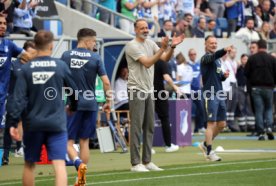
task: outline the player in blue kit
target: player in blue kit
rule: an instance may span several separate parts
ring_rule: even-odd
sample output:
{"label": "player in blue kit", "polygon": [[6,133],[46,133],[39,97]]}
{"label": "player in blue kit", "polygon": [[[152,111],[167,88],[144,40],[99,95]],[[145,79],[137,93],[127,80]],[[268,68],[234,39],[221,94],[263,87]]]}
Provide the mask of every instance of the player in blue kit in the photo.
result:
{"label": "player in blue kit", "polygon": [[[97,75],[100,76],[103,83],[105,94],[108,97],[103,109],[108,112],[110,111],[110,98],[107,93],[110,88],[110,83],[103,64],[98,53],[92,52],[96,44],[96,33],[94,30],[87,28],[83,28],[78,31],[77,37],[78,41],[77,48],[64,52],[61,59],[70,67],[75,83],[78,87],[78,107],[77,112],[73,115],[68,117],[68,154],[70,159],[73,160],[75,166],[78,171],[78,180],[76,185],[83,185],[86,183],[86,179],[85,175],[87,170],[87,166],[89,158],[89,139],[95,135],[96,123],[98,107],[95,94],[95,84]],[[80,158],[73,146],[76,140],[79,140],[80,148]]]}
{"label": "player in blue kit", "polygon": [[[6,106],[7,113],[6,116],[6,121],[4,133],[3,144],[4,152],[2,162],[3,165],[8,165],[9,163],[9,153],[11,146],[12,140],[10,134],[10,128],[9,124],[10,116],[10,110],[12,109],[13,103],[13,96],[14,88],[17,77],[18,72],[20,71],[22,66],[27,63],[27,62],[23,60],[19,57],[16,61],[12,62],[11,69],[10,81],[9,84],[7,101]],[[32,58],[36,56],[36,51],[34,48],[34,42],[32,41],[26,41],[24,44],[23,49],[28,52],[31,56]],[[16,150],[15,154],[16,156],[23,155],[23,149],[21,146],[21,140],[16,142]],[[22,128],[21,122],[19,128]]]}
{"label": "player in blue kit", "polygon": [[213,36],[207,36],[205,39],[205,47],[206,53],[201,59],[201,63],[200,65],[203,83],[202,94],[204,98],[204,104],[206,113],[207,121],[207,128],[205,134],[205,142],[200,143],[199,147],[203,152],[207,160],[214,161],[221,161],[221,158],[216,155],[212,149],[212,143],[214,139],[223,129],[226,125],[226,113],[225,96],[220,98],[218,93],[222,94],[222,82],[229,76],[229,72],[223,72],[221,67],[221,63],[219,59],[227,53],[231,51],[233,47],[231,46],[225,48],[220,50],[216,51],[217,47],[217,39]]}
{"label": "player in blue kit", "polygon": [[[67,186],[67,174],[65,165],[65,161],[67,149],[67,132],[65,107],[62,92],[63,94],[63,86],[69,87],[76,92],[76,86],[72,78],[71,72],[66,64],[61,60],[50,57],[53,49],[53,33],[46,31],[38,31],[34,38],[35,46],[37,50],[37,57],[22,67],[17,79],[14,92],[14,105],[11,111],[11,124],[15,127],[11,127],[11,135],[15,138],[19,138],[18,130],[16,124],[22,113],[24,111],[22,119],[23,123],[23,131],[24,153],[25,162],[23,176],[23,185],[35,185],[34,181],[35,171],[35,162],[40,161],[41,146],[45,144],[47,151],[49,160],[52,160],[55,172],[56,186]],[[68,110],[73,111],[77,109],[77,103],[74,99],[74,95],[68,98],[70,99],[70,105],[68,106]],[[26,104],[25,108],[21,106]]]}
{"label": "player in blue kit", "polygon": [[17,47],[11,40],[4,38],[6,30],[7,30],[7,24],[6,20],[4,16],[0,15],[0,127],[2,121],[5,109],[5,102],[7,94],[10,76],[11,60],[12,57],[20,57],[25,60],[27,61],[29,58],[28,54],[21,48]]}

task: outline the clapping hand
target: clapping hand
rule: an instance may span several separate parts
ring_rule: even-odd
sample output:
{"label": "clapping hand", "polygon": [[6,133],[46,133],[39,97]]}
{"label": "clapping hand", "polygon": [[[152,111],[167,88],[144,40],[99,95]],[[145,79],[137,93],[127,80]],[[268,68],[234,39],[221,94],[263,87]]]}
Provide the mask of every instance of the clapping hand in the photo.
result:
{"label": "clapping hand", "polygon": [[183,42],[183,41],[185,37],[185,36],[186,35],[182,34],[178,36],[177,37],[175,32],[174,35],[172,39],[171,47],[174,48],[175,47],[182,42]]}

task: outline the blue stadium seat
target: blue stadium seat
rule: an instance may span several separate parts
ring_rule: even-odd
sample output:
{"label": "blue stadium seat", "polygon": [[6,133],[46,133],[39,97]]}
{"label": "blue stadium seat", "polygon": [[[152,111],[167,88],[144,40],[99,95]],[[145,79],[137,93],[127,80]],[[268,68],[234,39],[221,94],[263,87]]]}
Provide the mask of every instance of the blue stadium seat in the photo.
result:
{"label": "blue stadium seat", "polygon": [[217,25],[221,30],[226,31],[227,31],[228,25],[228,23],[226,18],[217,18],[216,23],[217,21]]}
{"label": "blue stadium seat", "polygon": [[56,36],[61,36],[63,34],[62,21],[58,20],[44,20],[43,23],[43,28],[48,31],[50,31]]}
{"label": "blue stadium seat", "polygon": [[67,5],[67,0],[55,0],[65,5]]}

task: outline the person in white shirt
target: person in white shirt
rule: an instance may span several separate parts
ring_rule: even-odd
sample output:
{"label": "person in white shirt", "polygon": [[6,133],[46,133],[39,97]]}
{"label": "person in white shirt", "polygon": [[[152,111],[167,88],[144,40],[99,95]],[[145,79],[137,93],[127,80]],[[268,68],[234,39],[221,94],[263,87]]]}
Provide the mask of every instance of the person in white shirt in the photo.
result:
{"label": "person in white shirt", "polygon": [[233,48],[231,52],[225,56],[222,60],[222,67],[223,71],[227,71],[229,72],[229,76],[226,80],[222,82],[223,88],[224,91],[227,92],[227,100],[226,104],[227,108],[227,125],[231,131],[236,132],[240,130],[238,125],[234,123],[234,117],[235,111],[238,105],[238,101],[237,97],[238,91],[237,86],[236,71],[237,73],[238,64],[236,60],[235,61],[237,50],[236,52],[236,48]]}
{"label": "person in white shirt", "polygon": [[249,43],[253,41],[257,41],[260,40],[259,34],[254,30],[254,20],[252,19],[248,19],[246,22],[246,27],[241,28],[237,31],[235,35],[237,37],[235,38],[241,39],[246,42]]}
{"label": "person in white shirt", "polygon": [[183,83],[183,84],[179,86],[180,92],[183,94],[184,98],[190,98],[191,92],[191,83],[193,79],[193,70],[191,66],[190,66],[181,52],[176,56],[176,60],[178,64],[177,69],[177,74],[178,72],[177,79],[178,81],[182,81]]}
{"label": "person in white shirt", "polygon": [[115,92],[114,107],[117,110],[129,110],[128,98],[127,87],[128,71],[127,67],[124,67],[120,69],[119,73],[119,77],[116,79],[114,87]]}

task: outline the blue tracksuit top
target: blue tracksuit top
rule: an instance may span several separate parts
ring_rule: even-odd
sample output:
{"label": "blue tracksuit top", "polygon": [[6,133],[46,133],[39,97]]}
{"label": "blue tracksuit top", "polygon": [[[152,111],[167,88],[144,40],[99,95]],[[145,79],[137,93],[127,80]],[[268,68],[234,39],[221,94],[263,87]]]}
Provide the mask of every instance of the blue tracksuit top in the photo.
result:
{"label": "blue tracksuit top", "polygon": [[75,83],[78,88],[79,92],[78,97],[78,111],[97,111],[98,106],[97,103],[95,93],[95,87],[97,75],[101,76],[106,75],[106,71],[102,62],[99,54],[91,51],[84,48],[78,48],[64,52],[61,58],[67,65],[70,69]]}
{"label": "blue tracksuit top", "polygon": [[[22,116],[24,131],[48,131],[59,132],[67,130],[66,121],[65,106],[62,93],[62,87],[71,87],[74,91],[77,89],[69,69],[63,61],[47,56],[42,56],[34,59],[28,63],[22,66],[21,71],[18,72],[18,77],[16,81],[14,93],[14,106],[11,111],[11,116],[14,124],[19,118],[23,110],[27,111]],[[76,101],[73,99],[74,95],[69,98],[71,101],[71,106],[72,110],[76,110]],[[22,107],[27,100],[26,107]]]}
{"label": "blue tracksuit top", "polygon": [[222,50],[218,50],[218,51],[212,54],[213,53],[206,53],[201,59],[200,67],[201,71],[202,78],[203,82],[203,86],[202,90],[203,92],[207,90],[211,91],[213,86],[213,88],[214,92],[210,92],[213,94],[214,94],[218,91],[222,90],[222,85],[221,81],[224,81],[225,79],[224,75],[223,74],[219,58],[220,58],[226,54],[226,53],[223,48]]}
{"label": "blue tracksuit top", "polygon": [[0,38],[0,101],[1,103],[5,102],[6,97],[8,89],[9,82],[10,78],[10,74],[11,62],[12,57],[17,57],[21,52],[22,54],[23,49],[18,47],[10,40],[4,38]]}

